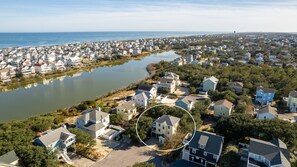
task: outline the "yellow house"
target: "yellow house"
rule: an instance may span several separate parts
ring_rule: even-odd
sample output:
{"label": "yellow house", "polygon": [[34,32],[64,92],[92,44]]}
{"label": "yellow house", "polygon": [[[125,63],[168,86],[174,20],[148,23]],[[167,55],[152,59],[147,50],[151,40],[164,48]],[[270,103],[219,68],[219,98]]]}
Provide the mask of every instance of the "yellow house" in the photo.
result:
{"label": "yellow house", "polygon": [[137,108],[134,101],[128,101],[126,102],[125,102],[121,105],[116,108],[117,112],[117,114],[121,114],[122,115],[124,120],[127,121],[131,120],[133,117],[137,115]]}

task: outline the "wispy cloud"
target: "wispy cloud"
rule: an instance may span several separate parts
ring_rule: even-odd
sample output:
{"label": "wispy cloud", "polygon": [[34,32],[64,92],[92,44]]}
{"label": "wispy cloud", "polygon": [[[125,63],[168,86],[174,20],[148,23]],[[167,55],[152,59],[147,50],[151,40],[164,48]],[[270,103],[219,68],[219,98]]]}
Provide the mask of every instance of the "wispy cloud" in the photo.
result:
{"label": "wispy cloud", "polygon": [[115,0],[111,1],[107,0],[102,1],[90,0],[63,0],[41,1],[33,0],[23,1],[11,0],[11,2],[0,6],[0,23],[6,23],[0,26],[0,31],[119,31],[123,30],[128,31],[147,31],[160,30],[165,31],[169,30],[176,31],[214,31],[218,32],[235,30],[240,31],[297,31],[297,24],[295,20],[297,16],[297,2],[292,0],[279,1],[273,0],[260,1],[260,0],[241,1],[233,0],[173,0],[169,1],[165,0],[152,0],[148,1],[132,0],[125,1]]}

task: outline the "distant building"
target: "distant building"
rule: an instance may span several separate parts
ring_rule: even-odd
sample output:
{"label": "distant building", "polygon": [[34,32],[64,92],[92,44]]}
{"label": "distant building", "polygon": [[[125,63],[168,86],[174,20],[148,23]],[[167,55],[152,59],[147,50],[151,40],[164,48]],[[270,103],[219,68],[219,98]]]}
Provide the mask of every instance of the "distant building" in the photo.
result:
{"label": "distant building", "polygon": [[203,91],[208,92],[210,90],[215,91],[219,80],[215,77],[213,76],[212,76],[208,78],[204,78],[203,83]]}
{"label": "distant building", "polygon": [[274,94],[275,96],[275,90],[273,89],[267,88],[261,87],[263,86],[258,86],[256,90],[255,103],[257,103],[262,105],[266,105],[272,102],[273,102]]}
{"label": "distant building", "polygon": [[290,111],[295,113],[296,111],[297,113],[297,91],[291,91],[289,94],[287,106],[289,107]]}
{"label": "distant building", "polygon": [[278,112],[277,114],[277,109],[273,107],[269,106],[266,106],[262,108],[257,111],[257,119],[263,120],[268,119],[272,119],[277,118]]}
{"label": "distant building", "polygon": [[146,108],[149,102],[149,98],[147,97],[146,93],[142,92],[140,93],[139,93],[133,96],[132,99],[136,105],[137,107]]}
{"label": "distant building", "polygon": [[224,100],[220,100],[216,102],[215,101],[214,108],[214,116],[221,117],[230,116],[232,112],[233,107],[233,103],[225,99]]}
{"label": "distant building", "polygon": [[198,101],[196,96],[190,95],[188,96],[186,96],[180,100],[179,100],[174,104],[177,106],[184,108],[186,110],[191,110],[194,106],[194,104]]}
{"label": "distant building", "polygon": [[222,151],[224,141],[224,137],[217,135],[213,133],[197,131],[190,135],[188,134],[182,143],[187,145],[182,149],[182,159],[190,162],[193,164],[190,166],[200,166],[198,165],[205,166],[212,165],[216,166],[220,158]]}
{"label": "distant building", "polygon": [[173,116],[167,115],[163,115],[153,122],[152,132],[152,136],[153,136],[158,138],[160,143],[164,143],[165,139],[168,138],[170,139],[176,132],[179,124],[180,118],[175,117]]}
{"label": "distant building", "polygon": [[150,99],[156,98],[157,96],[157,88],[152,85],[146,84],[140,84],[137,89],[136,92],[136,94],[142,93],[142,92],[146,94],[146,96]]}

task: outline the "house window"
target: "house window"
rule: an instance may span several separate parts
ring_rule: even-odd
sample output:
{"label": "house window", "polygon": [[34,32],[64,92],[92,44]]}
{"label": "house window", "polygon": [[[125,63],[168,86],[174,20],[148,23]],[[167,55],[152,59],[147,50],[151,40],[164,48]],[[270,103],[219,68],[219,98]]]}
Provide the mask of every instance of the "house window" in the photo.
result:
{"label": "house window", "polygon": [[160,132],[160,129],[157,130]]}
{"label": "house window", "polygon": [[168,129],[170,129],[170,126],[168,126]]}
{"label": "house window", "polygon": [[169,134],[171,133],[167,132],[169,136]]}
{"label": "house window", "polygon": [[164,126],[162,126],[163,131],[164,130]]}
{"label": "house window", "polygon": [[160,122],[159,125],[160,126],[161,126]]}
{"label": "house window", "polygon": [[207,152],[204,152],[204,156],[207,156]]}
{"label": "house window", "polygon": [[200,148],[203,149],[206,147],[204,145],[200,145]]}
{"label": "house window", "polygon": [[196,149],[193,148],[192,151],[195,155],[196,153]]}

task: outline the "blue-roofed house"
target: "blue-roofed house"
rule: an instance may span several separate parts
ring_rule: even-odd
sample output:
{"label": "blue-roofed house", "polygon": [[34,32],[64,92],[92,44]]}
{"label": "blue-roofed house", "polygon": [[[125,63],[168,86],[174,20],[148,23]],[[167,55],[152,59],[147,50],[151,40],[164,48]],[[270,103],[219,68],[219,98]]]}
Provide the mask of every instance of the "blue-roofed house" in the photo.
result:
{"label": "blue-roofed house", "polygon": [[265,88],[261,86],[258,86],[256,90],[255,101],[255,103],[263,105],[266,105],[274,101],[273,100],[275,94],[275,90],[270,88]]}
{"label": "blue-roofed house", "polygon": [[217,135],[213,133],[207,132],[198,131],[194,131],[193,134],[188,134],[185,138],[183,142],[183,143],[187,145],[183,148],[182,153],[182,159],[191,162],[194,166],[203,165],[201,166],[213,165],[217,165],[221,155],[224,141],[224,137]]}

